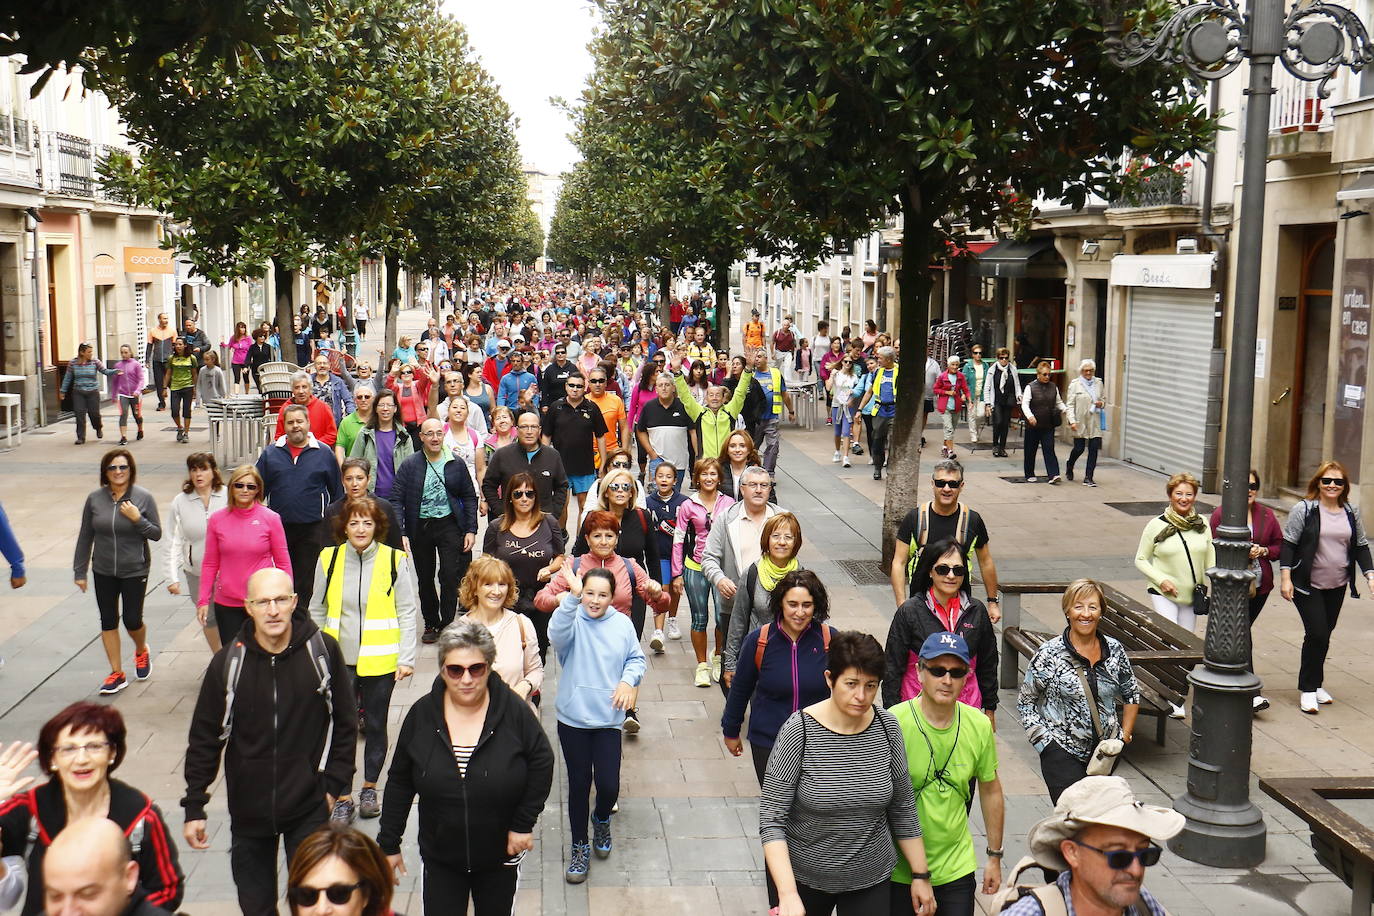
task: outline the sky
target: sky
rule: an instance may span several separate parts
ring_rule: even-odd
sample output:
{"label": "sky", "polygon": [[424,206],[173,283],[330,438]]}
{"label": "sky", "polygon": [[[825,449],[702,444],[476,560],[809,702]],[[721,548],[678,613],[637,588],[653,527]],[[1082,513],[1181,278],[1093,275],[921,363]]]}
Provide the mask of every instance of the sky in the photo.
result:
{"label": "sky", "polygon": [[575,103],[593,66],[586,47],[597,19],[594,6],[587,0],[444,0],[444,9],[468,28],[470,42],[486,70],[492,75],[519,122],[518,135],[523,161],[553,175],[567,170],[580,156],[567,137],[572,125],[568,118],[549,101],[556,96]]}

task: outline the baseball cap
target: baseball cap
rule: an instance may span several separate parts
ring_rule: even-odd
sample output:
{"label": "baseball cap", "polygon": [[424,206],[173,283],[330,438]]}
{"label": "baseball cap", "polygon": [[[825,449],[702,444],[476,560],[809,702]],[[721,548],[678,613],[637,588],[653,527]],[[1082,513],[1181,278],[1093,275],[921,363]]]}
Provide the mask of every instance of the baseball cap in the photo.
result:
{"label": "baseball cap", "polygon": [[1185,824],[1185,816],[1169,808],[1145,804],[1136,799],[1125,779],[1117,776],[1088,776],[1078,781],[1063,792],[1052,814],[1032,827],[1026,840],[1032,856],[1038,864],[1063,871],[1069,867],[1061,852],[1060,843],[1075,836],[1083,827],[1096,824],[1131,830],[1157,842],[1170,839],[1181,831]]}
{"label": "baseball cap", "polygon": [[512,345],[508,339],[502,338],[497,343],[498,348],[509,349]]}
{"label": "baseball cap", "polygon": [[963,637],[955,633],[947,632],[941,632],[930,635],[923,643],[919,652],[919,658],[923,660],[931,659],[946,655],[954,655],[967,664],[971,659],[967,644]]}

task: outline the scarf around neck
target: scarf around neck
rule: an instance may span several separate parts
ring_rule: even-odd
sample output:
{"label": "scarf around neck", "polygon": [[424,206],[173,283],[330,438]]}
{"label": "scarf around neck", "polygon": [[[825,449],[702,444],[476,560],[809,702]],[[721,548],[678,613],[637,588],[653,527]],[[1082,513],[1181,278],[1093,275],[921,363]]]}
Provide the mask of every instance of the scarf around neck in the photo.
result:
{"label": "scarf around neck", "polygon": [[1206,531],[1206,523],[1198,513],[1194,511],[1187,517],[1181,515],[1173,509],[1172,505],[1167,508],[1163,514],[1168,526],[1155,537],[1156,543],[1162,542],[1165,538],[1173,536],[1175,531],[1185,534],[1190,530],[1201,532]]}
{"label": "scarf around neck", "polygon": [[795,556],[785,565],[779,566],[772,561],[768,554],[764,553],[760,558],[757,564],[759,579],[760,583],[767,592],[772,592],[782,577],[799,567]]}

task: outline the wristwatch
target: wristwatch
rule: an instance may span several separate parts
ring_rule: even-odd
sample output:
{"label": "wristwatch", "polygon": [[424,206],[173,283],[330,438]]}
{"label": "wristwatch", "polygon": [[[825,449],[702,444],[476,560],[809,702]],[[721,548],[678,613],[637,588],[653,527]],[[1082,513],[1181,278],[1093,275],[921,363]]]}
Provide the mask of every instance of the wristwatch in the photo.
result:
{"label": "wristwatch", "polygon": [[911,876],[913,880],[918,880],[929,881],[931,878],[931,873],[928,871],[924,872],[913,872]]}
{"label": "wristwatch", "polygon": [[995,850],[990,847],[986,847],[985,850],[986,855],[990,858],[1000,858],[1004,857],[1004,850],[1000,849]]}
{"label": "wristwatch", "polygon": [[1000,593],[999,595],[989,596],[987,599],[987,603],[993,603],[1000,604]]}

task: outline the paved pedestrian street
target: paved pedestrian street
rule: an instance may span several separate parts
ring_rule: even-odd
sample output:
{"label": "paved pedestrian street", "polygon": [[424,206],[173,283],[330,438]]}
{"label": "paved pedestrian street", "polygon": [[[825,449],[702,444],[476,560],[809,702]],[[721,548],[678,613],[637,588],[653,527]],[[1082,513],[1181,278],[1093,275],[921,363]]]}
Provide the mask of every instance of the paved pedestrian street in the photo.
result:
{"label": "paved pedestrian street", "polygon": [[[693,687],[690,643],[669,640],[664,656],[651,656],[640,698],[642,733],[626,742],[619,814],[613,819],[616,847],[610,860],[594,860],[589,880],[578,887],[564,883],[566,780],[561,765],[522,875],[518,914],[764,914],[762,850],[757,838],[757,786],[748,757],[731,758],[720,738],[721,692]],[[80,504],[97,482],[97,460],[110,439],[75,448],[70,420],[26,435],[23,446],[0,455],[3,503],[28,557],[29,583],[8,594],[0,620],[0,740],[34,739],[41,723],[72,700],[93,698],[106,670],[92,596],[74,589],[70,566]],[[1090,575],[1143,597],[1132,561],[1148,503],[1163,505],[1163,478],[1104,459],[1097,470],[1098,489],[1013,483],[1021,455],[998,460],[981,451],[967,456],[966,501],[985,515],[1002,583]],[[1348,604],[1328,665],[1328,686],[1337,702],[1312,718],[1298,712],[1295,680],[1301,629],[1295,610],[1275,595],[1256,624],[1256,662],[1273,706],[1256,720],[1253,769],[1258,776],[1367,774],[1374,770],[1374,675],[1367,662],[1374,648],[1368,596]],[[788,429],[779,466],[779,501],[802,519],[805,542],[800,561],[819,574],[830,590],[834,625],[885,636],[892,608],[889,585],[854,581],[846,560],[877,570],[881,490],[862,457],[846,470],[831,463],[828,430]],[[129,755],[117,776],[154,797],[175,827],[181,825],[182,768],[189,715],[209,655],[187,599],[167,594],[163,554],[157,553],[146,612],[154,663],[152,678],[110,699],[129,724]],[[1251,787],[1269,827],[1267,859],[1255,869],[1225,870],[1196,865],[1166,852],[1145,883],[1173,913],[1335,914],[1349,911],[1349,891],[1316,861],[1301,823]],[[1015,691],[1001,691],[998,724],[1001,777],[1007,797],[1006,862],[1012,865],[1025,851],[1025,832],[1049,810],[1035,755],[1015,720]],[[180,852],[188,880],[184,912],[204,916],[238,912],[229,867],[223,787],[217,783],[209,812],[210,850]],[[1165,748],[1155,745],[1144,728],[1121,770],[1141,798],[1164,805],[1185,786],[1186,725],[1171,721]],[[181,484],[187,447],[174,445],[171,427],[150,406],[149,439],[134,444],[139,480],[164,508]],[[395,692],[390,715],[393,737],[407,708],[428,689],[437,673],[434,652],[423,646],[416,676]],[[398,913],[420,913],[414,815],[404,852],[410,872],[396,903]],[[553,705],[558,673],[552,653],[541,718],[555,748]],[[1057,629],[1057,597],[1028,599],[1026,613]],[[205,446],[206,431],[193,426],[192,446]],[[1351,813],[1367,820],[1374,810],[1352,806]],[[419,325],[423,315],[412,310],[402,321]],[[375,833],[377,821],[358,821],[360,828]]]}

